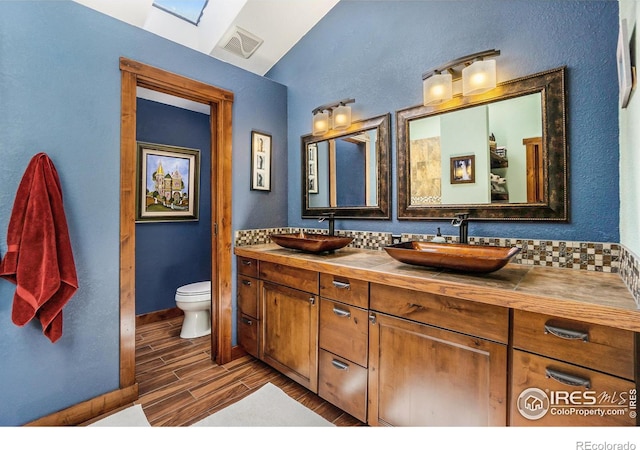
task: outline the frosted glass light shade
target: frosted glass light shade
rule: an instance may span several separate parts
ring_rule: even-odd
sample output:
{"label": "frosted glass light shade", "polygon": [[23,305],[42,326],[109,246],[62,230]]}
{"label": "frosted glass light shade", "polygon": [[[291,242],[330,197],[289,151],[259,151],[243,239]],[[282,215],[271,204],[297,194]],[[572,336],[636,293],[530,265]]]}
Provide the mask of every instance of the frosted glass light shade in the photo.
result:
{"label": "frosted glass light shade", "polygon": [[333,129],[337,130],[341,130],[349,128],[351,124],[351,108],[346,105],[340,105],[333,110]]}
{"label": "frosted glass light shade", "polygon": [[462,71],[462,77],[463,95],[466,96],[481,94],[496,87],[496,64],[495,60],[487,60],[485,61],[477,61],[466,67]]}
{"label": "frosted glass light shade", "polygon": [[312,136],[319,136],[324,134],[328,132],[329,128],[329,113],[326,111],[322,111],[317,113],[313,115],[312,132]]}
{"label": "frosted glass light shade", "polygon": [[452,76],[449,72],[433,75],[423,81],[423,102],[424,106],[435,104],[452,99]]}

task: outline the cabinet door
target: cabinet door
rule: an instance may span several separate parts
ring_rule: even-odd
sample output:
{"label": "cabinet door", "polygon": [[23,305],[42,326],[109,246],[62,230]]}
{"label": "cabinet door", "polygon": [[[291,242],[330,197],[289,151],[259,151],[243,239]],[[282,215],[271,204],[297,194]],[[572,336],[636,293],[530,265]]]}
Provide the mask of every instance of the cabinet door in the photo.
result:
{"label": "cabinet door", "polygon": [[292,379],[317,394],[318,328],[318,311],[316,295],[268,282],[261,282],[262,302],[262,353],[264,361]]}
{"label": "cabinet door", "polygon": [[373,425],[414,426],[505,426],[507,418],[507,349],[505,345],[381,314],[375,312],[370,319],[369,401],[368,424]]}

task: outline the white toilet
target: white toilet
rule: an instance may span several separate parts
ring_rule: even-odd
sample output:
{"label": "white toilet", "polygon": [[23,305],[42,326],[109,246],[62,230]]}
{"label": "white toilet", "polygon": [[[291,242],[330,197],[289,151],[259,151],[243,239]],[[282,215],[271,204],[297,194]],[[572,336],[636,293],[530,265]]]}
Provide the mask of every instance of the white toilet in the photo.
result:
{"label": "white toilet", "polygon": [[207,281],[189,284],[179,287],[176,292],[175,298],[177,307],[185,313],[180,335],[181,338],[194,338],[204,336],[211,333],[211,322],[210,318],[211,304],[211,281]]}

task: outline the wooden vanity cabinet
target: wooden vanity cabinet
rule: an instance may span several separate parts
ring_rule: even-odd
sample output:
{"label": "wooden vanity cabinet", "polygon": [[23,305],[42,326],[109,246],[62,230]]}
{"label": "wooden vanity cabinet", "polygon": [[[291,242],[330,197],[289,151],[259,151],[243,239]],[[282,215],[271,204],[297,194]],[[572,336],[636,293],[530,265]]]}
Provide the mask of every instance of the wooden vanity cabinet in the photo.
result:
{"label": "wooden vanity cabinet", "polygon": [[368,424],[373,425],[412,426],[505,426],[507,421],[507,350],[509,315],[506,308],[476,303],[438,295],[380,285],[372,283],[370,287],[369,374]]}
{"label": "wooden vanity cabinet", "polygon": [[368,316],[369,288],[367,282],[321,273],[320,278],[320,301],[318,389],[318,395],[361,421],[366,422],[368,349]]}
{"label": "wooden vanity cabinet", "polygon": [[262,360],[316,394],[318,389],[318,321],[319,317],[318,296],[318,273],[312,271],[261,261],[259,268],[260,286],[260,303],[261,319],[260,352]]}
{"label": "wooden vanity cabinet", "polygon": [[513,347],[510,410],[510,424],[518,426],[614,426],[637,425],[635,396],[637,391],[635,365],[636,335],[630,331],[547,315],[516,310],[513,315]]}
{"label": "wooden vanity cabinet", "polygon": [[[392,274],[378,282],[358,280],[330,274],[333,268],[329,260],[326,272],[310,270],[308,260],[270,258],[283,264],[262,260],[259,252],[245,252],[249,256],[256,254],[256,259],[238,256],[238,341],[248,352],[356,418],[373,426],[617,426],[636,425],[640,338],[637,333],[619,328],[610,320],[603,325],[511,308],[488,297],[493,291],[462,284],[445,292],[477,299],[470,300],[429,292],[439,281],[425,282],[412,288],[415,275]],[[341,264],[339,273],[348,273]]]}
{"label": "wooden vanity cabinet", "polygon": [[260,324],[258,295],[259,281],[257,278],[258,274],[258,261],[254,259],[241,257],[237,257],[238,276],[237,277],[237,325],[238,343],[245,351],[255,357],[260,358],[259,351],[259,324]]}

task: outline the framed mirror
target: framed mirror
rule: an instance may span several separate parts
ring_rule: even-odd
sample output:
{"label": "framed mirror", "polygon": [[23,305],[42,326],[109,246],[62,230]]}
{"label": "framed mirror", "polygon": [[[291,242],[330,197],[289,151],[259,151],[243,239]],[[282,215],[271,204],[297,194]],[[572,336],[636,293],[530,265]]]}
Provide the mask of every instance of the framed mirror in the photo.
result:
{"label": "framed mirror", "polygon": [[397,111],[398,219],[449,219],[457,212],[468,212],[472,220],[511,220],[568,221],[566,120],[565,99],[565,67],[556,69],[505,82],[485,94],[466,98],[459,95],[447,102],[432,106],[419,106]]}
{"label": "framed mirror", "polygon": [[322,136],[305,135],[301,137],[302,157],[302,218],[317,218],[324,214],[333,213],[336,218],[357,218],[390,219],[390,114],[380,116],[355,122],[346,130],[340,132],[332,131]]}

